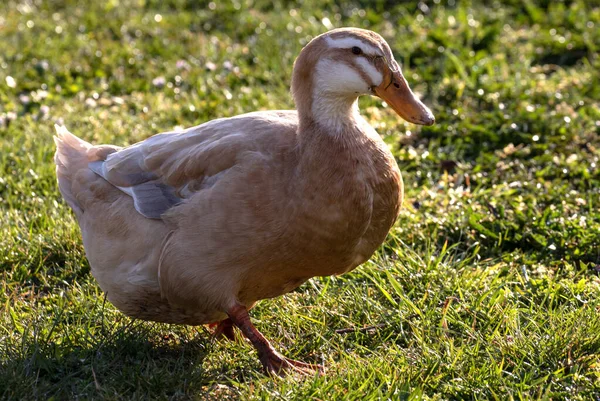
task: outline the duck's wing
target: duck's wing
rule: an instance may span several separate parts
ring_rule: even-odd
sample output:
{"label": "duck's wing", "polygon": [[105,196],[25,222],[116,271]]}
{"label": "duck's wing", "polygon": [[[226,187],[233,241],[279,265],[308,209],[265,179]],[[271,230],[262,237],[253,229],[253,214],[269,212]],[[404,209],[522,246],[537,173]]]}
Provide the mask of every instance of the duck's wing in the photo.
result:
{"label": "duck's wing", "polygon": [[163,213],[180,203],[197,191],[212,185],[219,179],[220,174],[235,166],[243,153],[250,151],[275,152],[281,149],[277,144],[290,141],[297,129],[297,113],[293,111],[271,111],[251,113],[229,118],[215,120],[183,131],[158,134],[136,144],[109,155],[106,160],[89,163],[89,168],[115,186],[132,197],[137,211],[148,218],[160,218]]}

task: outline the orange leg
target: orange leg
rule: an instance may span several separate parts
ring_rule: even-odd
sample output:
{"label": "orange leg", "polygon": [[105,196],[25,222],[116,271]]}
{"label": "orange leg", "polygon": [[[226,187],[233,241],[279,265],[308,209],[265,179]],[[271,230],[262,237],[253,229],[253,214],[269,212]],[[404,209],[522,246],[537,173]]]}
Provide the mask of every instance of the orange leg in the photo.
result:
{"label": "orange leg", "polygon": [[312,375],[316,371],[323,373],[323,367],[319,365],[313,365],[293,360],[286,358],[273,349],[273,348],[266,338],[252,325],[247,309],[241,305],[236,305],[227,312],[233,324],[239,328],[257,350],[259,358],[267,374],[278,375],[283,375],[288,371],[294,371],[306,375]]}

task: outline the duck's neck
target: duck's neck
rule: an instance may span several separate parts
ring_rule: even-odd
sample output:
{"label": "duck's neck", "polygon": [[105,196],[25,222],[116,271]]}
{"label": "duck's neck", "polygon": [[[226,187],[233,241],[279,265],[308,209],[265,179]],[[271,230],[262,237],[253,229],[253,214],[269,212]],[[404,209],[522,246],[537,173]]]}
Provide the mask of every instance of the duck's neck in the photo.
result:
{"label": "duck's neck", "polygon": [[324,93],[314,89],[312,97],[312,104],[309,112],[306,110],[299,111],[299,115],[300,121],[304,120],[307,121],[311,120],[323,130],[331,135],[337,136],[342,134],[351,127],[355,127],[357,121],[360,117],[357,99],[356,97],[341,97],[337,94]]}
{"label": "duck's neck", "polygon": [[312,133],[318,132],[319,135],[324,135],[335,141],[345,141],[351,139],[349,136],[356,133],[362,119],[359,112],[357,96],[341,96],[337,93],[332,93],[319,90],[319,88],[310,88],[312,93],[306,95],[301,97],[302,101],[296,100],[299,122],[299,133],[301,142],[308,140]]}
{"label": "duck's neck", "polygon": [[[297,104],[299,124],[298,129],[298,138],[300,147],[304,149],[311,149],[319,154],[323,153],[324,148],[341,148],[348,151],[364,141],[365,122],[359,112],[357,96],[342,96],[324,92],[315,91],[312,95],[305,98],[307,102]],[[315,147],[321,148],[316,152]]]}
{"label": "duck's neck", "polygon": [[[370,139],[369,135],[372,129],[359,113],[357,96],[344,96],[324,92],[314,91],[313,95],[304,97],[305,103],[297,102],[297,108],[299,121],[298,134],[299,153],[301,157],[301,164],[313,172],[321,169],[314,167],[318,165],[330,170],[338,165],[343,165],[342,171],[350,171],[345,164],[349,159],[356,160],[361,157],[363,148]],[[327,174],[322,171],[316,175]]]}

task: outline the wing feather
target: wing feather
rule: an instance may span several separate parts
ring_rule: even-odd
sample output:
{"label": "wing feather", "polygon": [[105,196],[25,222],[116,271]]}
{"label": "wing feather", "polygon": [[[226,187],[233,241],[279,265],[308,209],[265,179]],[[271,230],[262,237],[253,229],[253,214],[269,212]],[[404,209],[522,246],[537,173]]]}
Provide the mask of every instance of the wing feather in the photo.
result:
{"label": "wing feather", "polygon": [[97,161],[89,164],[90,169],[127,194],[133,197],[136,210],[147,218],[160,218],[163,213],[182,202],[194,192],[213,185],[229,170],[239,162],[244,153],[257,151],[265,153],[277,151],[275,143],[283,137],[291,138],[295,135],[297,124],[297,113],[293,111],[276,111],[251,113],[235,117],[215,120],[183,131],[158,134],[134,145],[109,154],[105,161]]}

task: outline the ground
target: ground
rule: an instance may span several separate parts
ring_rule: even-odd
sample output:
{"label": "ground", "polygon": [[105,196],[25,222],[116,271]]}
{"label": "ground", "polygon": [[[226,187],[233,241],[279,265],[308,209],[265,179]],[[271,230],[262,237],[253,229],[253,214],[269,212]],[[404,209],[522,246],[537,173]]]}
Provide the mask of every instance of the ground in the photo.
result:
{"label": "ground", "polygon": [[[600,56],[600,6],[590,1],[495,1],[480,5],[442,0],[430,2],[350,1],[341,7],[328,0],[230,2],[134,0],[86,2],[71,0],[6,0],[0,6],[0,399],[279,399],[283,400],[470,399],[598,399],[600,388]],[[264,376],[254,350],[243,342],[212,342],[207,328],[162,325],[128,319],[107,302],[89,271],[76,221],[58,193],[53,164],[53,124],[62,121],[76,134],[94,143],[132,144],[155,133],[254,110],[293,108],[289,87],[293,59],[310,38],[338,25],[371,28],[386,37],[412,86],[435,113],[437,124],[427,128],[404,123],[387,107],[375,98],[361,98],[361,111],[393,149],[407,186],[403,211],[383,246],[369,262],[345,276],[313,279],[287,296],[261,302],[251,314],[257,327],[288,357],[325,364],[328,373],[321,377],[272,379]]]}

